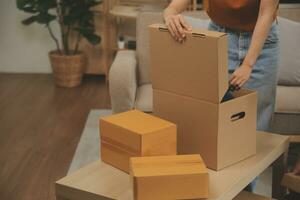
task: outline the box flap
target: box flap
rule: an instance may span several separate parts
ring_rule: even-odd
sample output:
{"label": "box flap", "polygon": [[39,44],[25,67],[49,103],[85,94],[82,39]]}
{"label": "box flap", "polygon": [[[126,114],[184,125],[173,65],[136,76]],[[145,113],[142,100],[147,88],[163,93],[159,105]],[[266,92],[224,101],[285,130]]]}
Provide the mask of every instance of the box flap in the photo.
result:
{"label": "box flap", "polygon": [[153,176],[176,175],[190,174],[194,174],[209,173],[200,155],[194,155],[185,155],[163,156],[141,157],[135,157],[131,158],[130,163],[131,169],[134,176],[138,177]]}
{"label": "box flap", "polygon": [[176,42],[172,37],[165,25],[161,24],[154,24],[149,27],[150,35],[150,56],[151,76],[153,88],[178,94],[216,103],[220,103],[228,87],[228,68],[227,35],[223,33],[199,29],[195,29],[189,32],[186,32],[186,40],[182,43]]}

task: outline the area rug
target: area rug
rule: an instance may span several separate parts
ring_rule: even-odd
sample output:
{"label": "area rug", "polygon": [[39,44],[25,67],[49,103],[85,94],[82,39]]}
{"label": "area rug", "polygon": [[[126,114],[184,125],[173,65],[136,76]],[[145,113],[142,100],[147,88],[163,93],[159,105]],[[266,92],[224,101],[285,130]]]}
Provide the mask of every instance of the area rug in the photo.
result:
{"label": "area rug", "polygon": [[[99,125],[99,118],[105,116],[111,115],[112,114],[111,110],[91,110],[88,116],[85,127],[75,153],[71,164],[68,173],[71,173],[88,164],[98,160],[100,156],[100,152]],[[261,174],[260,178],[258,180],[256,189],[255,193],[270,197],[271,197],[271,191],[272,171],[269,167],[265,172]]]}
{"label": "area rug", "polygon": [[76,150],[71,163],[70,167],[68,171],[68,174],[73,172],[82,167],[99,159],[100,150],[99,127],[99,118],[105,116],[111,115],[113,111],[109,110],[91,110],[86,121],[86,123],[82,134]]}

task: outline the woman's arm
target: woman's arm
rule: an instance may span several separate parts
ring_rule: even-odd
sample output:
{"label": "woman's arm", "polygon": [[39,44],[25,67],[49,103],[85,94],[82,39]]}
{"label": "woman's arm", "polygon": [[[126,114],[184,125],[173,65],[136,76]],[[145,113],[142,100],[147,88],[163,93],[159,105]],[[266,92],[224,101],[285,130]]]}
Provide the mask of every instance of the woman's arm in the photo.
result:
{"label": "woman's arm", "polygon": [[252,37],[251,43],[247,54],[241,66],[234,72],[230,82],[232,86],[233,85],[240,87],[242,87],[250,77],[252,71],[252,67],[256,62],[259,55],[264,45],[266,39],[268,35],[273,22],[274,22],[274,18],[277,8],[279,1],[280,0],[261,0],[260,8],[258,17],[257,21]]}
{"label": "woman's arm", "polygon": [[186,9],[189,3],[189,0],[172,0],[172,1],[169,6],[165,9],[164,13],[164,17],[166,25],[172,35],[176,41],[182,42],[183,41],[185,37],[185,33],[184,32],[191,29],[191,28],[180,14],[182,12]]}

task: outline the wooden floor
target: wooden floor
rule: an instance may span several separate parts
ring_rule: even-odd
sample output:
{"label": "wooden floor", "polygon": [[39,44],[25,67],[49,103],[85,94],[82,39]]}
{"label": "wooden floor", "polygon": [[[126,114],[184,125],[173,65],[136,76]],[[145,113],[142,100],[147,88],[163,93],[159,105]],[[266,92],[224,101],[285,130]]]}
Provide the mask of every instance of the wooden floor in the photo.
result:
{"label": "wooden floor", "polygon": [[89,77],[85,79],[82,86],[72,89],[56,88],[50,75],[29,74],[0,74],[0,200],[54,200],[54,182],[61,177],[65,176],[79,140],[89,111],[94,108],[98,109],[110,107],[108,90],[103,77]]}

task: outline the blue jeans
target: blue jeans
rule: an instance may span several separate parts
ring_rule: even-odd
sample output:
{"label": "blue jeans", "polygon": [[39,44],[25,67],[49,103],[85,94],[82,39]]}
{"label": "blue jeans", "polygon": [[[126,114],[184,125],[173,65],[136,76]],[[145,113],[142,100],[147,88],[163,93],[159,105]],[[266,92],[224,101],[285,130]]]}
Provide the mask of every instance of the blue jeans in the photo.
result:
{"label": "blue jeans", "polygon": [[[257,130],[265,131],[269,131],[271,127],[271,123],[274,110],[276,93],[277,77],[279,46],[277,25],[274,23],[272,26],[268,36],[259,57],[258,58],[256,63],[253,67],[252,73],[250,78],[245,85],[246,88],[258,91],[258,101],[257,124]],[[250,46],[251,41],[252,37],[252,32],[246,32],[242,31],[240,32],[234,31],[218,25],[213,22],[209,23],[209,29],[215,31],[223,32],[227,33],[228,37],[228,68],[229,74],[232,74],[242,63],[245,57]],[[253,191],[257,181],[257,177],[253,182],[246,187],[246,190]]]}
{"label": "blue jeans", "polygon": [[[253,67],[252,74],[250,78],[245,85],[245,89],[246,88],[258,91],[258,106],[257,125],[257,129],[263,131],[270,131],[271,123],[274,110],[276,93],[277,77],[278,62],[279,46],[277,24],[274,23],[270,31],[259,57],[258,58],[256,63]],[[227,33],[228,37],[228,52],[229,56],[228,61],[228,70],[231,75],[237,67],[238,68],[242,63],[246,55],[250,45],[252,37],[252,32],[240,32],[234,31],[218,25],[213,22],[209,23],[209,29],[215,31],[223,32]]]}

